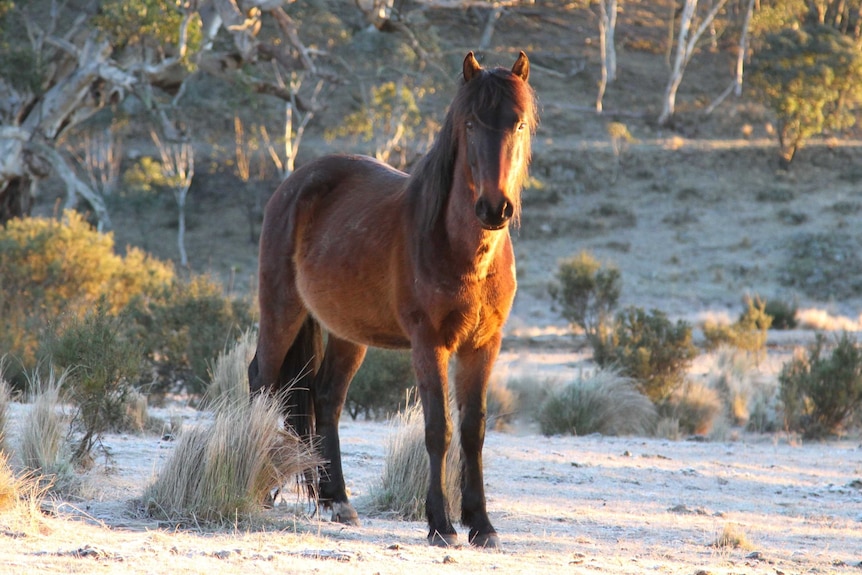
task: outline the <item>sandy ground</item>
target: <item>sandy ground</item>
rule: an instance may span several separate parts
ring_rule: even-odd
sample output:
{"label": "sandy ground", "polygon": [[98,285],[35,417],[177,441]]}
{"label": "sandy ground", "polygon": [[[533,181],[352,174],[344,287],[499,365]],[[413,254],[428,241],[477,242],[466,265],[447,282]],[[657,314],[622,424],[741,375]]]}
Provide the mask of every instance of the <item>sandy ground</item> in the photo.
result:
{"label": "sandy ground", "polygon": [[[364,523],[360,528],[345,527],[280,506],[273,510],[269,529],[251,531],[243,529],[176,529],[139,516],[131,505],[176,444],[154,436],[111,435],[104,442],[112,457],[101,460],[87,478],[89,499],[56,504],[39,529],[22,529],[0,515],[0,572],[10,575],[38,573],[281,573],[402,573],[432,570],[450,573],[769,573],[859,573],[862,568],[862,447],[858,439],[806,445],[791,437],[743,435],[730,442],[672,441],[640,438],[578,437],[545,437],[518,427],[508,432],[488,432],[485,455],[489,513],[504,542],[502,550],[490,551],[461,547],[441,549],[425,545],[425,524],[369,515],[362,507],[382,471],[384,446],[393,429],[386,423],[343,421],[342,444],[347,482]],[[190,426],[209,417],[188,407],[157,410],[158,417],[182,416]],[[741,536],[740,547],[715,545],[725,530]],[[13,422],[27,407],[13,404]]]}

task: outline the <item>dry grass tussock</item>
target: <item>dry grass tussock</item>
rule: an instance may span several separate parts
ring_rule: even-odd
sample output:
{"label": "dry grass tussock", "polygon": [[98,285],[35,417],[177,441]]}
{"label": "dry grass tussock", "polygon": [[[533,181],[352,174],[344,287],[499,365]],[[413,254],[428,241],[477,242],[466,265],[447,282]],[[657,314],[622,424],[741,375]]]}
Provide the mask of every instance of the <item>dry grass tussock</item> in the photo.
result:
{"label": "dry grass tussock", "polygon": [[649,435],[653,432],[657,418],[655,406],[649,399],[637,390],[632,380],[612,370],[600,370],[591,377],[579,379],[552,392],[540,409],[539,422],[542,433],[546,435],[584,435],[595,433],[606,435]]}
{"label": "dry grass tussock", "polygon": [[253,520],[262,510],[271,490],[316,468],[321,462],[310,446],[294,435],[283,430],[280,425],[281,415],[278,402],[269,396],[259,395],[251,401],[246,397],[239,401],[221,401],[216,404],[215,417],[211,424],[184,430],[173,454],[144,495],[144,502],[152,515],[178,521],[222,522],[238,520]]}
{"label": "dry grass tussock", "polygon": [[232,403],[246,400],[249,395],[248,367],[255,353],[257,338],[257,333],[252,330],[246,330],[236,345],[220,354],[211,370],[211,382],[206,392],[205,401],[207,405],[222,401]]}
{"label": "dry grass tussock", "polygon": [[[375,511],[393,514],[408,520],[422,520],[425,516],[425,501],[429,485],[429,460],[425,445],[424,421],[421,404],[413,402],[393,419],[393,431],[389,438],[386,448],[383,473],[379,484],[372,488],[370,506]],[[460,517],[461,500],[460,485],[461,452],[460,439],[457,422],[453,422],[453,434],[446,460],[445,486],[449,499],[449,512],[451,517]],[[458,410],[450,409],[453,414]]]}
{"label": "dry grass tussock", "polygon": [[9,453],[10,449],[7,439],[8,411],[8,406],[11,400],[11,389],[8,383],[4,377],[5,357],[0,357],[0,454]]}
{"label": "dry grass tussock", "polygon": [[42,524],[42,518],[41,505],[49,486],[37,476],[31,473],[16,475],[9,464],[9,456],[5,453],[0,453],[0,529],[6,533],[30,535],[38,533]]}
{"label": "dry grass tussock", "polygon": [[62,410],[61,391],[66,378],[65,372],[58,376],[52,371],[45,382],[37,375],[33,375],[30,381],[30,390],[32,405],[21,426],[18,453],[24,467],[49,479],[55,491],[68,492],[74,491],[75,475],[72,468],[70,448],[67,441],[68,417]]}

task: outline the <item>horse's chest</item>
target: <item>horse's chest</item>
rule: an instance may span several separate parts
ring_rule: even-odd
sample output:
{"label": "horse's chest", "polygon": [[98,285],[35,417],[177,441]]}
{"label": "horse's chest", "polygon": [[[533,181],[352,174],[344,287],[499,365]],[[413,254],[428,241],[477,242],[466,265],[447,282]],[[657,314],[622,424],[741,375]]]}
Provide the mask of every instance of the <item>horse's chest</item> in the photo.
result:
{"label": "horse's chest", "polygon": [[440,291],[430,300],[434,305],[429,307],[438,311],[432,316],[436,330],[446,347],[453,350],[466,344],[479,347],[488,341],[500,331],[508,316],[514,295],[514,285],[509,289],[502,289],[491,282],[483,281],[469,289],[464,289],[459,292]]}

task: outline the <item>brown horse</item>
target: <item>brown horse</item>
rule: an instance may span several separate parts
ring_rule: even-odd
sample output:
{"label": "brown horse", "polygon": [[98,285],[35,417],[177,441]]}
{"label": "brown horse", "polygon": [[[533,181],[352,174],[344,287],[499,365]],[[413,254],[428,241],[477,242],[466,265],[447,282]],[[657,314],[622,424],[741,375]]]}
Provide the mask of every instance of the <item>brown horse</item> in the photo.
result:
{"label": "brown horse", "polygon": [[[463,62],[463,80],[434,144],[409,176],[373,159],[360,156],[327,156],[306,164],[280,185],[266,206],[260,241],[259,276],[260,333],[256,354],[249,368],[251,390],[283,391],[293,379],[308,371],[310,382],[294,385],[285,395],[288,422],[300,435],[318,435],[326,464],[320,476],[318,496],[333,511],[333,520],[358,525],[358,518],[345,492],[337,427],[350,381],[360,366],[368,346],[410,348],[424,414],[426,447],[430,458],[430,484],[426,501],[430,544],[453,545],[458,539],[448,513],[443,479],[445,458],[452,432],[448,406],[447,370],[450,356],[457,357],[456,392],[462,451],[462,523],[469,528],[469,540],[473,545],[495,547],[500,543],[486,512],[481,453],[484,441],[487,381],[500,347],[502,327],[508,316],[516,290],[515,263],[508,225],[518,218],[521,188],[526,178],[537,117],[535,98],[528,81],[529,61],[522,51],[512,69],[482,69],[471,51]],[[323,354],[321,325],[328,333]]]}

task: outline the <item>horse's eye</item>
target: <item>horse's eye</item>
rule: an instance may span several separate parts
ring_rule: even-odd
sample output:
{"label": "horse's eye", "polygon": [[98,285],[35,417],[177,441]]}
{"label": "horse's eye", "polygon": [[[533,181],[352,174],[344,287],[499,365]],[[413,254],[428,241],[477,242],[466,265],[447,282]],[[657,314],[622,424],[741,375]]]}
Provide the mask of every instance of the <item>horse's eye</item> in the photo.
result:
{"label": "horse's eye", "polygon": [[474,125],[472,121],[467,121],[465,125],[467,131],[472,131],[474,127]]}
{"label": "horse's eye", "polygon": [[517,131],[520,131],[518,132],[525,130],[527,127],[527,123],[525,122],[520,122],[517,126]]}

